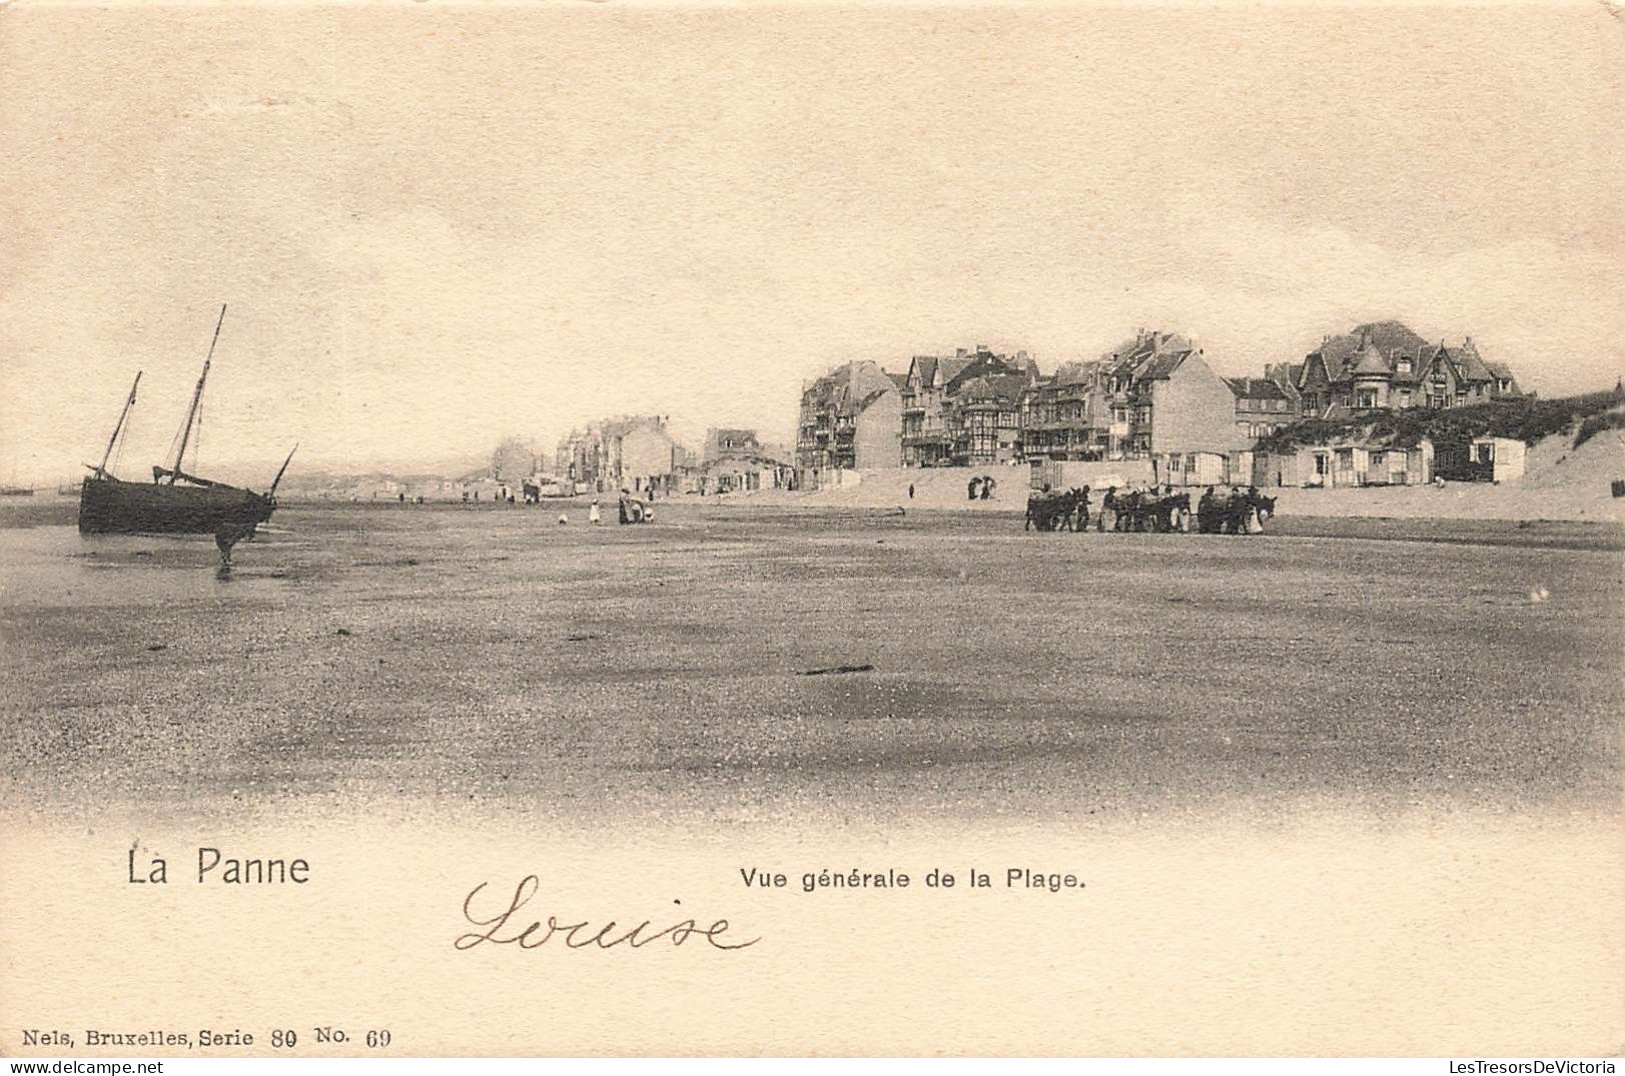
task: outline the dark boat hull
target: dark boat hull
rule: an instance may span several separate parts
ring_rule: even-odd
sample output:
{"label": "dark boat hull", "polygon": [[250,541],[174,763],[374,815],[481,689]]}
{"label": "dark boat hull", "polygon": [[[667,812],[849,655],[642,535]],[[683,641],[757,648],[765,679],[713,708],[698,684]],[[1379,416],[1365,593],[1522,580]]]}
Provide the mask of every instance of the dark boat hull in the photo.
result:
{"label": "dark boat hull", "polygon": [[78,525],[81,533],[215,533],[222,528],[250,531],[270,518],[275,503],[270,497],[230,486],[203,487],[175,484],[121,482],[115,479],[90,477],[83,481]]}

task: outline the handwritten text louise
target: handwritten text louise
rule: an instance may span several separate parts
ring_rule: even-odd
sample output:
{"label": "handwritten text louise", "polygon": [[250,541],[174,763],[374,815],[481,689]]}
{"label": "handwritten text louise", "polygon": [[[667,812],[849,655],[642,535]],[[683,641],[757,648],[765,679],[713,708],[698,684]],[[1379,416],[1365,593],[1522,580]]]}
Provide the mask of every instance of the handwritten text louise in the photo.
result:
{"label": "handwritten text louise", "polygon": [[541,887],[537,876],[529,875],[519,882],[505,908],[494,902],[488,906],[502,909],[488,916],[475,908],[488,884],[483,881],[468,894],[463,903],[463,917],[480,930],[459,934],[454,943],[458,950],[468,950],[485,943],[496,945],[516,945],[521,949],[538,949],[556,936],[565,947],[572,949],[628,947],[637,950],[663,939],[675,948],[693,937],[702,937],[716,950],[739,950],[755,945],[761,938],[737,942],[722,940],[731,925],[727,919],[717,919],[707,927],[699,927],[695,919],[687,919],[656,929],[648,919],[628,928],[611,920],[598,927],[588,920],[549,915],[543,920],[523,911]]}

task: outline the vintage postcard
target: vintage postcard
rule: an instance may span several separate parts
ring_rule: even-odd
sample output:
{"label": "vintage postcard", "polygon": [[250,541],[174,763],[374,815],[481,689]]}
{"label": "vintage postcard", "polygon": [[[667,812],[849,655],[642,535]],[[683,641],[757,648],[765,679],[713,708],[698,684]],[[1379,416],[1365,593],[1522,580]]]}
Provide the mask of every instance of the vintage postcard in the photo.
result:
{"label": "vintage postcard", "polygon": [[1610,4],[66,3],[14,0],[0,7],[0,716],[0,1054],[51,1058],[593,1055],[1614,1056],[1625,1037],[1625,842],[1621,842],[1625,627],[1625,203],[1625,22]]}

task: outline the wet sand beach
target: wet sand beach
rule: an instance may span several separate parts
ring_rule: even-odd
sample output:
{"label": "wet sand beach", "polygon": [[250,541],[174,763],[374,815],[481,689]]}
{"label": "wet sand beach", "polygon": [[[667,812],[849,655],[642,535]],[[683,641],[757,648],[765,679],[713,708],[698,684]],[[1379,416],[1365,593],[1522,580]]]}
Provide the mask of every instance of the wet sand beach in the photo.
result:
{"label": "wet sand beach", "polygon": [[1029,534],[1008,514],[664,506],[652,526],[587,526],[582,504],[559,526],[559,507],[287,506],[223,580],[209,538],[83,537],[62,521],[4,529],[5,791],[34,810],[77,810],[104,799],[202,815],[278,803],[385,804],[394,799],[506,807],[588,819],[1033,819],[1359,802],[1385,812],[1429,802],[1495,808],[1617,804],[1620,770],[1622,557],[1620,529],[1602,524],[1291,519],[1263,537]]}

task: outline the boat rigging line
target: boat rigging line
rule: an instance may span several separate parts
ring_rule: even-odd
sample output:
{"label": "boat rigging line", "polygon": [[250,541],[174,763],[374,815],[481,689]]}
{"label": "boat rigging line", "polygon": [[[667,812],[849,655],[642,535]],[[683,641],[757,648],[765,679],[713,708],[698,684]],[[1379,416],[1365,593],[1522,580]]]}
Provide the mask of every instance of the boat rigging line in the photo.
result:
{"label": "boat rigging line", "polygon": [[101,463],[92,469],[98,478],[106,476],[109,459],[113,459],[115,468],[121,464],[124,445],[128,430],[127,418],[136,401],[141,372],[138,371],[106,449]]}
{"label": "boat rigging line", "polygon": [[[217,344],[227,305],[223,304],[203,369],[196,386],[180,437],[180,445],[175,457],[175,462],[168,475],[169,484],[173,485],[183,472],[184,455],[192,434],[213,355]],[[196,469],[196,453],[194,449],[194,469]]]}

